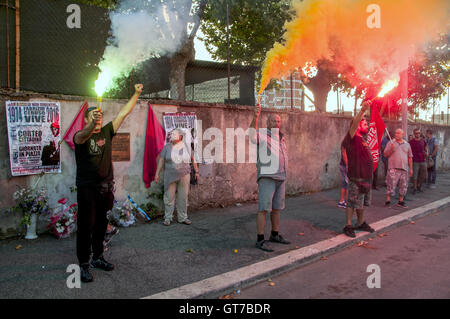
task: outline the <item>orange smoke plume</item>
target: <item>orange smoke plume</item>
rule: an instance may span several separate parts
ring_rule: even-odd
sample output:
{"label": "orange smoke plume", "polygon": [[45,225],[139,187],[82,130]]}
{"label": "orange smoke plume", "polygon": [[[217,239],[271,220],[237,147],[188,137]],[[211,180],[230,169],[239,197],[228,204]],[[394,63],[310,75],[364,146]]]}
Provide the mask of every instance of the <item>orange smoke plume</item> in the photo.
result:
{"label": "orange smoke plume", "polygon": [[[266,88],[271,79],[284,77],[296,70],[304,70],[306,66],[316,66],[319,60],[329,60],[335,71],[343,74],[355,86],[362,83],[381,84],[397,76],[408,67],[408,62],[425,43],[438,37],[439,32],[446,32],[448,28],[447,15],[450,1],[444,0],[333,0],[293,0],[292,6],[296,13],[293,20],[285,24],[286,31],[283,37],[283,44],[277,43],[268,53],[263,67],[260,94]],[[369,28],[368,22],[372,21],[375,12],[368,9],[373,4],[379,5],[380,28],[375,27]]]}

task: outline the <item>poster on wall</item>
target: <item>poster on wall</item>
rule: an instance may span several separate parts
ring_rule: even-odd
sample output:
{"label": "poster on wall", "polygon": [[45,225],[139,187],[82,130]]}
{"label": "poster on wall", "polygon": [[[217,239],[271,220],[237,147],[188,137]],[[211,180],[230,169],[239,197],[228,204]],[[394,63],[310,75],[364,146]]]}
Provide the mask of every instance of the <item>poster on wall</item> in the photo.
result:
{"label": "poster on wall", "polygon": [[195,112],[178,112],[174,113],[164,113],[163,118],[164,128],[166,133],[165,140],[166,144],[170,142],[170,134],[173,130],[178,128],[182,130],[185,140],[186,145],[191,145],[195,150],[198,144],[197,125],[197,117]]}
{"label": "poster on wall", "polygon": [[7,126],[9,145],[10,163],[12,176],[18,176],[45,173],[61,173],[60,156],[60,102],[24,101],[6,101],[6,107]]}

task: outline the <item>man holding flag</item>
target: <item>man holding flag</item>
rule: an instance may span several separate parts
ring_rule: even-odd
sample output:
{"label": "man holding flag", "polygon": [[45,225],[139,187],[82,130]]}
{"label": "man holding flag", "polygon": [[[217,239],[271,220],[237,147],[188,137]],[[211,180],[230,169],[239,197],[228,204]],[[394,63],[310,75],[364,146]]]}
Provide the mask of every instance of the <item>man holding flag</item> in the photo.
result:
{"label": "man holding flag", "polygon": [[[128,102],[120,111],[114,120],[103,126],[102,112],[96,107],[87,108],[84,114],[85,127],[74,134],[73,139],[77,169],[76,181],[78,206],[77,229],[77,255],[80,266],[80,276],[82,282],[92,282],[93,278],[88,267],[99,268],[106,271],[114,270],[114,266],[103,258],[105,232],[107,228],[107,211],[112,209],[114,198],[114,181],[112,161],[112,140],[123,122],[134,108],[143,88],[143,84],[135,84],[135,93]],[[92,247],[93,257],[89,264]]]}
{"label": "man holding flag", "polygon": [[[348,237],[356,237],[355,230],[371,232],[375,231],[364,221],[364,206],[370,206],[372,177],[374,169],[374,157],[378,163],[378,135],[382,135],[378,130],[377,121],[374,121],[375,125],[375,131],[370,132],[367,143],[363,137],[369,132],[369,127],[366,120],[362,117],[369,107],[371,102],[366,101],[362,103],[362,108],[352,122],[350,129],[343,141],[342,145],[346,151],[348,160],[348,176],[349,180],[348,193],[348,199],[346,211],[346,215],[347,223],[343,231]],[[352,227],[352,219],[355,209],[357,216],[358,223],[357,227]],[[372,118],[376,109],[372,108]]]}

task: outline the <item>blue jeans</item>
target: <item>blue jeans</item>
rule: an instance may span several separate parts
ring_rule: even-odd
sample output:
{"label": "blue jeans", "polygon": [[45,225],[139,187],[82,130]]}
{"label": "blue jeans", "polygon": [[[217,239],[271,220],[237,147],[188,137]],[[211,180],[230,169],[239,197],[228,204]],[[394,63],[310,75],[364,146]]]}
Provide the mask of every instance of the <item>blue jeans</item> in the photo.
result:
{"label": "blue jeans", "polygon": [[436,178],[436,157],[433,158],[434,164],[432,168],[428,168],[428,176],[427,183],[430,184],[435,184]]}

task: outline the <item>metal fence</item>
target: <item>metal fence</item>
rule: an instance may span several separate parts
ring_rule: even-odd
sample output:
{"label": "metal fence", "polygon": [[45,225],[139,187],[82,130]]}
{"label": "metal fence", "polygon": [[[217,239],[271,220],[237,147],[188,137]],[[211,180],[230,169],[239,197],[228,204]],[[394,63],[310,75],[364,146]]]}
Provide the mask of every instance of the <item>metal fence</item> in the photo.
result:
{"label": "metal fence", "polygon": [[[96,96],[93,87],[99,71],[97,66],[107,45],[110,29],[109,11],[101,8],[79,4],[82,15],[82,28],[70,28],[67,22],[69,14],[68,7],[73,2],[66,0],[0,0],[0,87],[47,93],[89,96]],[[185,77],[186,85],[186,100],[205,102],[246,104],[255,105],[255,75],[259,68],[252,66],[228,65],[224,63],[194,61],[188,64]],[[111,98],[127,98],[132,91],[133,83],[140,82],[144,84],[144,95],[153,98],[171,98],[169,78],[170,64],[166,56],[144,62],[127,76],[120,80],[120,89],[108,93]],[[16,50],[15,42],[20,44],[20,49]],[[228,91],[228,78],[230,78],[230,88]]]}

